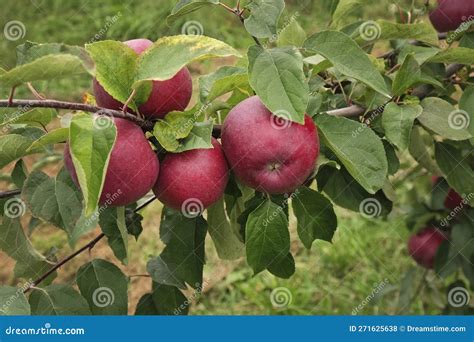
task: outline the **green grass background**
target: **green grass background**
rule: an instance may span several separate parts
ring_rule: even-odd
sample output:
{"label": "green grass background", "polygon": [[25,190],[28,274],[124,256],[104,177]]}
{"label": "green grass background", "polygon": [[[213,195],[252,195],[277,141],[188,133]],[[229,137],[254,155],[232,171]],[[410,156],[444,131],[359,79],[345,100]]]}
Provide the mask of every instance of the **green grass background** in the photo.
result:
{"label": "green grass background", "polygon": [[[201,296],[194,296],[196,303],[191,310],[191,314],[325,314],[351,314],[352,310],[367,299],[376,287],[385,282],[382,290],[362,307],[358,314],[437,314],[446,299],[438,290],[441,281],[433,277],[417,296],[413,293],[423,271],[419,268],[414,272],[416,280],[407,288],[412,294],[406,307],[400,305],[400,285],[407,270],[415,265],[406,253],[406,241],[409,234],[401,218],[405,209],[400,203],[395,203],[394,213],[385,221],[367,220],[353,213],[338,209],[339,225],[333,244],[319,241],[314,244],[311,251],[304,250],[297,240],[294,220],[291,224],[293,242],[292,249],[296,257],[297,272],[290,280],[282,280],[265,273],[254,276],[243,260],[233,262],[219,261],[210,240],[207,246],[208,260],[204,276],[209,285]],[[185,21],[196,20],[202,23],[206,35],[220,39],[242,50],[253,43],[238,21],[220,8],[190,15],[168,27],[164,19],[176,1],[166,0],[146,0],[138,1],[116,0],[87,1],[41,0],[3,0],[0,15],[0,27],[12,20],[19,20],[26,26],[25,38],[14,42],[0,38],[0,66],[7,69],[15,65],[15,46],[27,40],[38,42],[60,42],[79,45],[91,40],[104,26],[109,18],[120,13],[120,19],[108,29],[101,39],[124,40],[143,37],[153,40],[166,35],[179,34]],[[129,274],[145,273],[145,265],[150,255],[157,255],[162,248],[158,236],[158,225],[161,208],[156,203],[145,211],[145,231],[138,242],[130,240],[130,266],[126,269]],[[298,12],[300,22],[309,34],[327,26],[330,20],[329,11],[336,1],[326,0],[287,1],[286,17]],[[51,98],[80,101],[83,95],[90,90],[90,80],[86,75],[47,83],[39,83],[34,85]],[[53,246],[60,249],[59,255],[66,255],[69,251],[64,233],[57,231],[50,231],[46,228],[35,231],[32,238],[35,244],[41,251],[49,251]],[[373,2],[357,15],[367,19],[390,18],[390,0]],[[131,312],[142,294],[149,290],[149,279],[133,276],[130,288]],[[291,302],[284,308],[275,308],[270,301],[272,290],[283,286],[291,292]],[[73,282],[75,271],[80,264],[87,261],[90,256],[84,255],[61,270],[59,280]],[[216,62],[207,62],[191,67],[195,79],[201,74],[216,68]],[[112,257],[107,246],[93,249],[93,257]],[[12,281],[9,276],[12,266],[6,265],[1,273],[2,283]],[[410,185],[404,184],[398,191],[402,196]],[[26,94],[25,89],[19,89],[19,95]],[[233,5],[233,0],[226,3]]]}

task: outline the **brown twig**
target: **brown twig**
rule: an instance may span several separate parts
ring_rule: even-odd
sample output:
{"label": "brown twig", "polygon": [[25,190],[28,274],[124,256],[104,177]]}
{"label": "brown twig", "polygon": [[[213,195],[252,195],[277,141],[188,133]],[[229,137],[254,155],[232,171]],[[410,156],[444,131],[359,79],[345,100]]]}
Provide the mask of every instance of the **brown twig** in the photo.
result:
{"label": "brown twig", "polygon": [[0,199],[11,197],[15,196],[21,193],[21,189],[16,189],[8,191],[0,192]]}
{"label": "brown twig", "polygon": [[[244,9],[240,10],[240,0],[236,9],[233,9],[227,5],[223,3],[219,2],[219,5],[225,9],[229,12],[237,16],[243,25],[245,22],[245,18],[243,17]],[[261,46],[261,44],[257,37],[256,37],[252,35],[252,39],[254,40],[257,45]]]}
{"label": "brown twig", "polygon": [[[37,279],[30,284],[22,293],[26,293],[39,284],[52,274],[58,269],[72,259],[85,251],[91,251],[97,243],[105,237],[105,233],[101,233],[96,237],[85,245],[59,262],[53,267]],[[137,212],[156,200],[156,197],[152,197],[152,198],[141,205],[134,210],[134,212]]]}
{"label": "brown twig", "polygon": [[65,109],[83,111],[120,118],[129,120],[139,125],[147,130],[153,129],[153,122],[142,119],[133,114],[126,112],[98,107],[86,104],[51,100],[0,100],[0,107],[25,106],[35,108],[48,108]]}

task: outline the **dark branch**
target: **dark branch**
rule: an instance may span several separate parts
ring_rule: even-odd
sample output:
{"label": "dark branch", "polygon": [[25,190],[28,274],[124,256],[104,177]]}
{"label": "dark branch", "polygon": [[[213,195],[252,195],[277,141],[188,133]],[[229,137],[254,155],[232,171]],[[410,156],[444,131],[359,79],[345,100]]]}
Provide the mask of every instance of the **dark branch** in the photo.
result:
{"label": "dark branch", "polygon": [[14,190],[7,191],[3,192],[0,192],[0,199],[6,198],[10,197],[15,196],[21,193],[21,191],[20,189],[16,189]]}
{"label": "dark branch", "polygon": [[129,120],[139,125],[146,130],[150,130],[154,127],[153,122],[142,119],[131,113],[108,109],[86,104],[77,103],[52,100],[0,100],[0,107],[17,107],[48,108],[65,109],[82,111],[120,118]]}

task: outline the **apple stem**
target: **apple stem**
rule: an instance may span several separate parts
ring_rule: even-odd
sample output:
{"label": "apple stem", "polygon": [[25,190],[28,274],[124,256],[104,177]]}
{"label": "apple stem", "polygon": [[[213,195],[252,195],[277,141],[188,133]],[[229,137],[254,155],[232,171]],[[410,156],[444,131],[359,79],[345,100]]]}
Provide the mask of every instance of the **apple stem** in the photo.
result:
{"label": "apple stem", "polygon": [[127,110],[129,105],[136,93],[136,89],[133,89],[130,95],[124,104],[122,108],[122,112],[125,113],[127,113]]}

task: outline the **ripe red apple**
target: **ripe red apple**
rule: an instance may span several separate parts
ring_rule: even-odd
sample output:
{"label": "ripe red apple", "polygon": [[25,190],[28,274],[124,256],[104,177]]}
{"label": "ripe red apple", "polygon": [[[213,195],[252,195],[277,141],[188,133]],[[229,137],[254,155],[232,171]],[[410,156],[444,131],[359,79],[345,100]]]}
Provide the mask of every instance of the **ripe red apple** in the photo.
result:
{"label": "ripe red apple", "polygon": [[447,238],[442,232],[437,229],[433,227],[426,227],[426,228],[414,235],[410,237],[408,244],[408,249],[409,253],[418,264],[426,268],[430,269],[434,267],[435,257],[439,247],[443,241],[447,240]]}
{"label": "ripe red apple", "polygon": [[[125,119],[113,118],[117,129],[117,137],[111,153],[108,168],[106,173],[105,180],[99,202],[100,205],[117,206],[124,206],[135,202],[149,192],[156,181],[159,173],[159,162],[157,157],[143,133],[140,127]],[[69,149],[69,145],[67,143],[64,153],[65,165],[71,175],[74,182],[79,186],[79,184]]]}
{"label": "ripe red apple", "polygon": [[[153,81],[151,92],[147,101],[138,107],[140,113],[149,118],[161,118],[171,111],[181,111],[186,108],[190,101],[192,93],[192,80],[188,68],[182,68],[175,76],[168,80],[164,81]],[[93,84],[94,93],[98,106],[118,110],[122,110],[123,104],[108,94],[94,77]],[[128,46],[134,50],[138,54],[140,54],[153,44],[150,40],[144,39],[137,39],[123,42]]]}
{"label": "ripe red apple", "polygon": [[444,206],[447,208],[451,210],[453,210],[457,207],[461,207],[463,204],[463,199],[454,189],[450,189],[446,198],[444,202]]}
{"label": "ripe red apple", "polygon": [[161,163],[161,171],[157,182],[153,188],[154,193],[161,202],[167,206],[182,211],[185,215],[196,216],[219,199],[223,194],[228,181],[229,173],[228,165],[221,146],[217,140],[213,138],[212,141],[213,148],[207,149],[196,149],[174,154],[170,153],[166,155]]}
{"label": "ripe red apple", "polygon": [[319,140],[316,126],[308,115],[305,115],[305,125],[298,124],[275,116],[266,108],[258,97],[254,96],[243,101],[231,110],[225,120],[222,130],[222,142],[224,151],[229,163],[237,178],[243,183],[257,190],[271,194],[291,193],[304,182],[314,169],[319,152]]}
{"label": "ripe red apple", "polygon": [[473,19],[474,13],[474,0],[438,0],[438,7],[430,13],[430,19],[434,27],[440,32],[455,31],[463,22],[467,22]]}

